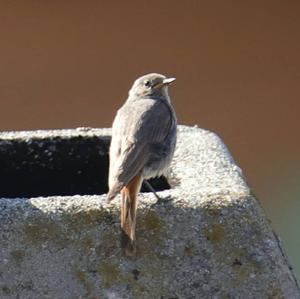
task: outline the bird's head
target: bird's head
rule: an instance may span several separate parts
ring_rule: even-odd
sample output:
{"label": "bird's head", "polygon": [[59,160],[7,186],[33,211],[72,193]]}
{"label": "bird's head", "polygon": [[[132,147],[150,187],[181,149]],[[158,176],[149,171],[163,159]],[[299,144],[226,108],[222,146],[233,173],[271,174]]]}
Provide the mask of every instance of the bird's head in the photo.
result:
{"label": "bird's head", "polygon": [[129,92],[129,96],[132,97],[152,97],[165,98],[169,101],[168,94],[168,85],[175,81],[175,78],[167,78],[166,76],[159,74],[155,73],[151,73],[143,76],[137,79],[134,83],[132,87]]}

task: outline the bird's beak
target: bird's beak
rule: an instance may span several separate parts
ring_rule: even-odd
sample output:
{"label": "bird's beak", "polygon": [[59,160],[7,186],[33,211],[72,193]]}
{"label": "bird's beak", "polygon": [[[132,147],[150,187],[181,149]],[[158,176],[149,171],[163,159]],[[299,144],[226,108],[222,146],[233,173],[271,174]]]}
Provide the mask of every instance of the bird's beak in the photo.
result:
{"label": "bird's beak", "polygon": [[168,85],[175,81],[177,79],[175,78],[165,78],[163,81],[163,85]]}
{"label": "bird's beak", "polygon": [[162,82],[158,83],[157,84],[153,86],[153,88],[158,89],[166,85],[168,85],[172,83],[172,82],[176,80],[176,78],[164,78]]}

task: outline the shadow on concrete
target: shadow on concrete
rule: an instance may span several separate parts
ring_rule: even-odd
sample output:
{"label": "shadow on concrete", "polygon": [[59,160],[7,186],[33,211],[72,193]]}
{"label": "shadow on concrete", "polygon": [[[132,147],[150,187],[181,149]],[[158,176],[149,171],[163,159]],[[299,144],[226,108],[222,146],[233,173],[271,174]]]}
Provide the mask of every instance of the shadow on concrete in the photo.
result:
{"label": "shadow on concrete", "polygon": [[[109,162],[108,150],[109,151],[110,138],[103,136],[99,137],[95,136],[78,136],[66,138],[49,136],[49,138],[32,138],[8,140],[1,140],[0,155],[0,197],[12,198],[21,197],[29,197],[64,195],[93,195],[106,193],[108,189],[107,181]],[[158,191],[171,188],[165,177],[149,180],[155,190]],[[142,192],[149,192],[146,186],[142,186]]]}
{"label": "shadow on concrete", "polygon": [[[281,271],[288,269],[282,266],[282,253],[267,222],[261,218],[259,207],[252,197],[246,197],[242,200],[235,200],[230,204],[216,204],[218,200],[206,202],[194,208],[188,207],[184,208],[169,202],[164,206],[150,207],[141,202],[138,212],[137,229],[137,259],[128,259],[122,256],[120,247],[119,208],[111,205],[108,210],[103,200],[103,206],[98,204],[103,197],[85,197],[84,202],[90,202],[89,209],[76,197],[52,198],[53,211],[44,208],[47,198],[41,198],[34,201],[26,199],[16,199],[18,205],[12,205],[9,212],[4,213],[8,216],[1,219],[1,261],[7,261],[0,264],[0,298],[112,298],[108,294],[114,294],[116,298],[198,298],[199,294],[204,298],[248,298],[249,289],[254,297],[275,298],[282,293]],[[3,206],[9,207],[10,200],[1,199]],[[292,278],[285,283],[295,288]],[[71,210],[70,202],[76,203]]]}

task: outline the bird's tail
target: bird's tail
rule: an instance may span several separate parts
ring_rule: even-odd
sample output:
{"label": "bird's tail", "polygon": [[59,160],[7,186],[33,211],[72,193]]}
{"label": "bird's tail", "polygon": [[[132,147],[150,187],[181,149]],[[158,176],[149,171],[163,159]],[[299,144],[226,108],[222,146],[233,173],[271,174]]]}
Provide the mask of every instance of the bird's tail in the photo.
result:
{"label": "bird's tail", "polygon": [[112,186],[112,187],[109,191],[107,195],[107,203],[110,203],[118,194],[122,188],[123,186],[123,184],[119,183],[117,183]]}
{"label": "bird's tail", "polygon": [[135,240],[136,215],[137,205],[137,196],[139,191],[141,187],[142,179],[140,175],[135,176],[121,191],[122,195],[121,212],[121,230],[122,228],[121,244],[123,251],[126,256],[135,256],[136,249]]}

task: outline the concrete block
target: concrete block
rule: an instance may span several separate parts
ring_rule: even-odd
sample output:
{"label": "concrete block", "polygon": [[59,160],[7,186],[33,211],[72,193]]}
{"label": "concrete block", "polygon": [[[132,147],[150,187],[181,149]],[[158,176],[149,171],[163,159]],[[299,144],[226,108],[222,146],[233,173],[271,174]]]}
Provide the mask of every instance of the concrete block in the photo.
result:
{"label": "concrete block", "polygon": [[251,193],[240,170],[223,143],[215,134],[199,128],[179,126],[178,144],[169,175],[153,182],[161,197],[171,196],[172,200],[152,207],[155,199],[152,193],[141,193],[139,197],[137,227],[137,259],[129,259],[122,256],[120,246],[119,197],[111,204],[107,204],[103,193],[107,191],[108,148],[111,130],[82,128],[70,130],[19,132],[5,132],[0,134],[0,228],[0,298],[40,299],[45,298],[106,298],[110,299],[143,298],[300,298],[299,288],[278,239],[274,233],[259,203]]}

